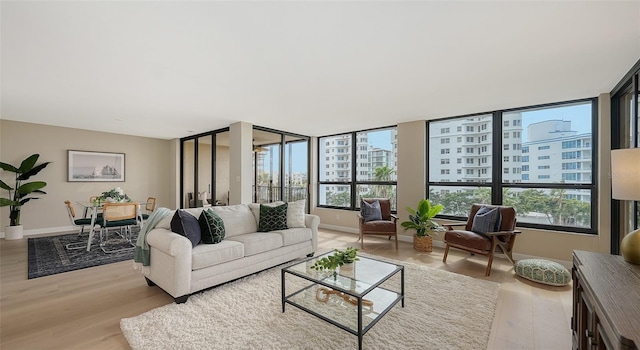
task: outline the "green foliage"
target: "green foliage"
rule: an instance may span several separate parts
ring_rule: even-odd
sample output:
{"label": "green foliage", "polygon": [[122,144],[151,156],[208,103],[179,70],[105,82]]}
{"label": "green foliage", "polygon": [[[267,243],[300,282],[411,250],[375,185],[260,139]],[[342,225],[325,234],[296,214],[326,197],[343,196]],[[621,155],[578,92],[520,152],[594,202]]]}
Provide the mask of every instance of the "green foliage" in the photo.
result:
{"label": "green foliage", "polygon": [[[573,198],[569,198],[564,189],[553,189],[548,192],[538,189],[528,189],[520,191],[504,188],[503,193],[503,205],[515,207],[519,215],[526,215],[533,214],[542,215],[550,225],[573,226],[589,227],[591,218],[591,210],[590,203]],[[487,188],[473,189],[443,193],[431,190],[429,196],[430,200],[441,202],[447,209],[444,214],[467,217],[472,203],[491,204],[491,191]]]}
{"label": "green foliage", "polygon": [[0,188],[8,191],[8,197],[0,197],[0,207],[10,206],[10,226],[16,226],[20,225],[20,212],[22,206],[31,200],[37,199],[40,197],[30,197],[31,193],[47,194],[40,189],[46,187],[46,183],[42,181],[37,181],[24,183],[22,182],[37,174],[51,162],[47,162],[36,165],[40,154],[33,154],[21,162],[21,166],[17,167],[7,163],[0,162],[0,169],[10,172],[15,173],[15,185],[13,188],[0,179]]}
{"label": "green foliage", "polygon": [[358,260],[357,253],[358,249],[356,248],[349,247],[344,251],[336,249],[334,250],[334,254],[324,257],[316,261],[314,265],[309,268],[320,271],[328,270],[333,271],[340,266],[351,263]]}
{"label": "green foliage", "polygon": [[338,206],[350,206],[350,193],[348,192],[339,192],[335,193],[331,192],[328,192],[327,195],[327,200],[326,198],[327,205]]}
{"label": "green foliage", "polygon": [[111,198],[113,201],[118,202],[131,202],[131,201],[130,197],[121,190],[122,189],[116,188],[111,189],[111,190],[103,192],[101,196],[100,196],[95,199],[99,202],[103,202],[108,201],[108,198]]}
{"label": "green foliage", "polygon": [[439,224],[432,220],[432,219],[444,209],[444,206],[440,204],[432,206],[428,199],[422,199],[415,210],[409,207],[405,209],[409,212],[409,220],[401,223],[405,230],[410,229],[415,229],[418,237],[428,236],[431,231],[442,231],[443,229]]}

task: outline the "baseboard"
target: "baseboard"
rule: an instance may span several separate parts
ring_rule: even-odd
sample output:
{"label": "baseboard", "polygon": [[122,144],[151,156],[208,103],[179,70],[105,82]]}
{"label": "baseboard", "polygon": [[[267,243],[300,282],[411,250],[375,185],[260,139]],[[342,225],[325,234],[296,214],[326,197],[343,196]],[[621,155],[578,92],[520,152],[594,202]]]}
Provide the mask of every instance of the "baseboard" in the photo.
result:
{"label": "baseboard", "polygon": [[349,233],[359,234],[359,230],[357,229],[340,226],[323,224],[321,223],[319,226],[319,228]]}
{"label": "baseboard", "polygon": [[[24,230],[23,232],[23,236],[25,236],[45,234],[53,233],[68,232],[78,230],[72,226],[64,226],[62,227],[53,227],[38,229]],[[1,232],[0,233],[0,238],[4,238],[5,236],[5,232],[3,231]]]}

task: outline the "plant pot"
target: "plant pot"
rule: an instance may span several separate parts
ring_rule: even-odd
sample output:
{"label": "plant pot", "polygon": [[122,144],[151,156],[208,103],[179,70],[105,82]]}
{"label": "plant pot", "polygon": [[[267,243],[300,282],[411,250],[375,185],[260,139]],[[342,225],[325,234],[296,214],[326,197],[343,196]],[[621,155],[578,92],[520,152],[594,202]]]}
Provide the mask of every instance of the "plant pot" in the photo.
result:
{"label": "plant pot", "polygon": [[5,229],[5,239],[8,240],[13,240],[22,239],[23,237],[23,225],[18,225],[16,226],[6,226]]}
{"label": "plant pot", "polygon": [[347,263],[349,264],[344,264],[341,266],[339,268],[340,275],[347,277],[354,278],[355,276],[355,264],[353,263]]}
{"label": "plant pot", "polygon": [[419,237],[416,235],[414,235],[413,240],[414,245],[414,249],[419,252],[432,252],[433,246],[433,239],[431,236],[427,236]]}

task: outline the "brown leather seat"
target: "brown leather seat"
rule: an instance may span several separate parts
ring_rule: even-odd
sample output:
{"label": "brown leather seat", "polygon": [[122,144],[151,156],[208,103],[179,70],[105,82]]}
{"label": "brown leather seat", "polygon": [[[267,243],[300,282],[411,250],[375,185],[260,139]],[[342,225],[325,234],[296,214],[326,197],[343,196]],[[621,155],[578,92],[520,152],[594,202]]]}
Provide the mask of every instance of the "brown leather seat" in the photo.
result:
{"label": "brown leather seat", "polygon": [[396,222],[398,218],[391,213],[391,204],[389,199],[377,198],[363,198],[362,200],[368,203],[373,203],[377,200],[380,204],[381,214],[382,220],[377,220],[365,222],[360,212],[357,214],[359,221],[359,239],[361,242],[361,247],[364,251],[364,235],[384,235],[389,236],[389,240],[393,236],[395,236],[396,249],[398,249],[397,230],[397,226]]}
{"label": "brown leather seat", "polygon": [[[488,256],[489,258],[485,275],[489,276],[494,255],[497,247],[513,263],[512,251],[515,241],[516,235],[521,231],[515,230],[516,224],[516,212],[513,207],[485,205],[481,204],[473,204],[471,210],[468,220],[465,224],[454,224],[444,225],[449,230],[445,233],[444,240],[446,245],[443,262],[446,262],[449,248],[452,247],[470,252]],[[496,208],[500,208],[501,220],[499,231],[495,232],[481,233],[472,232],[473,222],[477,212],[483,205],[491,209]],[[465,226],[461,229],[454,229],[455,226]]]}

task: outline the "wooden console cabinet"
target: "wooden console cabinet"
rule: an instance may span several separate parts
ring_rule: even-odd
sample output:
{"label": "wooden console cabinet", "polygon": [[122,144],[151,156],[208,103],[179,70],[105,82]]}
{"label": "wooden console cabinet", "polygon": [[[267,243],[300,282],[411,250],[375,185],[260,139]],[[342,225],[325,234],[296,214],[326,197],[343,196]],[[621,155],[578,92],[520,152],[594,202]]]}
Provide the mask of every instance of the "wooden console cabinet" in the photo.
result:
{"label": "wooden console cabinet", "polygon": [[614,349],[639,349],[640,345],[640,265],[635,265],[625,262],[621,256],[581,251],[574,251],[572,275],[573,279],[573,314],[571,322],[573,349],[585,350]]}

